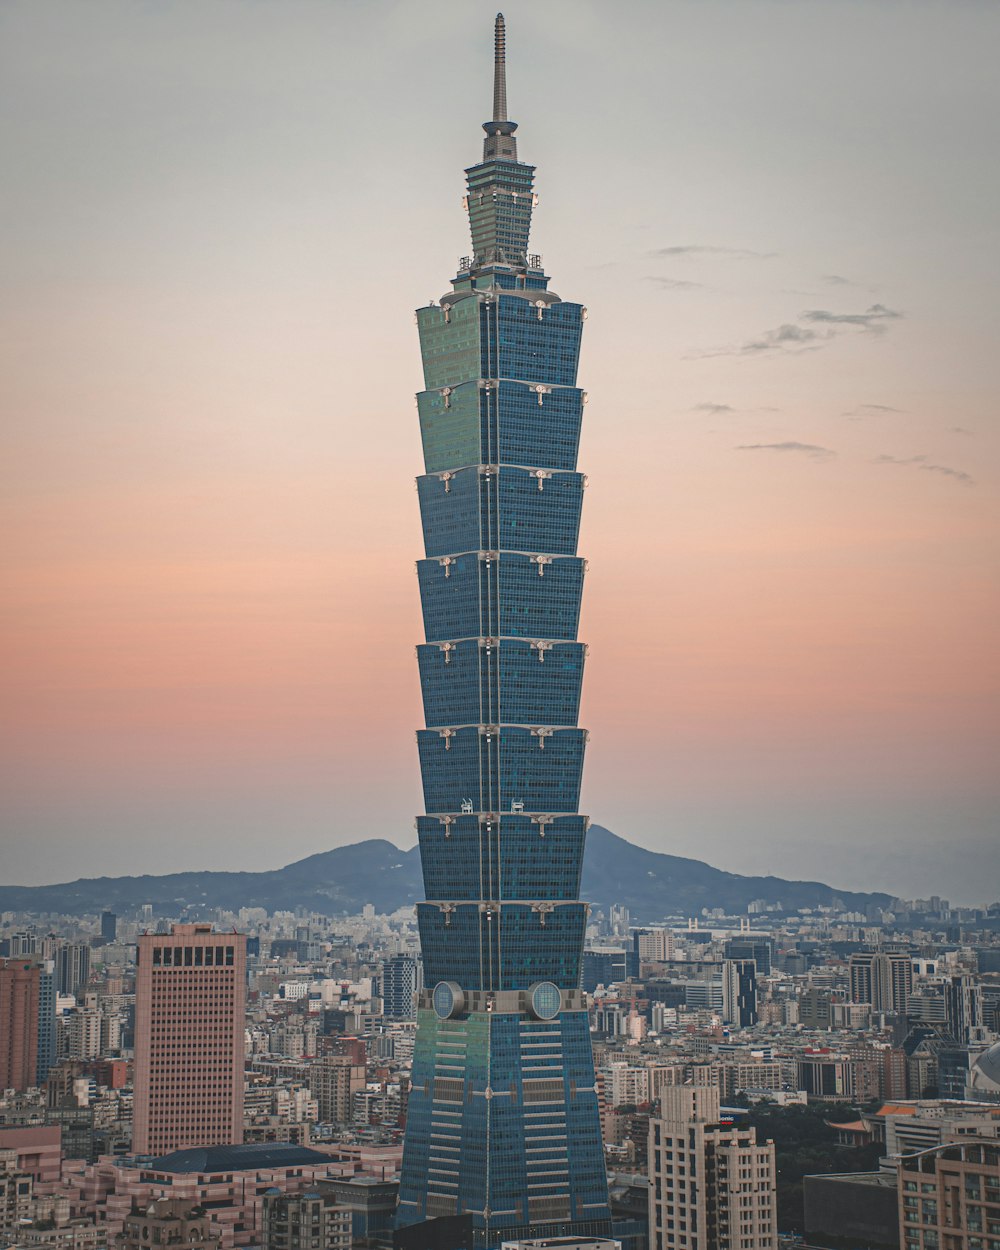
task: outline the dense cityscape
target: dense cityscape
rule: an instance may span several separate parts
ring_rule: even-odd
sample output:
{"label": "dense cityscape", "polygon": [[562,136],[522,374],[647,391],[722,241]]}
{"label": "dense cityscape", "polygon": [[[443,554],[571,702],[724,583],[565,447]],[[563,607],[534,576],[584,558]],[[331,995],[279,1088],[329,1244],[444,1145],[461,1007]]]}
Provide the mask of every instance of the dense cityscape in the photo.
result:
{"label": "dense cityscape", "polygon": [[[146,906],[129,915],[3,915],[0,975],[0,1145],[3,1239],[17,1247],[266,1247],[271,1250],[391,1246],[416,1035],[414,999],[424,982],[413,909],[335,917],[251,909],[162,916]],[[1000,1237],[1000,903],[976,913],[933,899],[893,900],[893,910],[864,915],[831,907],[787,913],[774,905],[739,915],[637,918],[621,907],[590,915],[583,959],[614,1238],[630,1250],[675,1244],[765,1249],[787,1239],[821,1247],[990,1248]],[[666,1140],[699,1126],[689,1166],[707,1179],[695,1194],[668,1164]],[[150,975],[160,967],[191,982],[185,997]],[[688,1223],[688,1242],[666,1239],[671,1224]]]}
{"label": "dense cityscape", "polygon": [[[185,873],[183,885],[167,878],[111,878],[0,890],[0,1250],[779,1250],[1000,1250],[1000,901],[953,907],[947,898],[848,892],[821,883],[742,877],[685,860],[684,905],[675,902],[682,870],[606,831],[579,810],[587,732],[578,722],[586,647],[577,635],[586,562],[576,549],[585,483],[576,458],[586,397],[576,378],[586,307],[558,297],[529,241],[536,171],[520,160],[507,105],[505,24],[494,25],[493,106],[480,162],[466,170],[471,247],[446,295],[417,311],[425,389],[417,397],[425,470],[417,480],[425,551],[417,566],[425,636],[416,649],[425,722],[417,737],[424,802],[415,857],[386,843],[352,847],[266,875]],[[603,878],[585,875],[587,837]],[[267,905],[250,904],[253,889],[270,890]],[[390,868],[395,880],[358,894]]]}

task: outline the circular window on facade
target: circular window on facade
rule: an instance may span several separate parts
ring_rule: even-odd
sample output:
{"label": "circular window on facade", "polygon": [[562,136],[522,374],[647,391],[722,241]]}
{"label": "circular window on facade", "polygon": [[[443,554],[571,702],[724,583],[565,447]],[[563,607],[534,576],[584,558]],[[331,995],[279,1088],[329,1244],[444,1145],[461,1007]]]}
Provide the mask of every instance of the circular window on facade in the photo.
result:
{"label": "circular window on facade", "polygon": [[442,981],[437,983],[432,993],[432,1001],[435,1012],[441,1020],[447,1019],[461,1012],[464,1007],[464,994],[460,987],[454,982]]}
{"label": "circular window on facade", "polygon": [[546,981],[534,984],[530,992],[530,1003],[532,1014],[540,1020],[552,1020],[559,1014],[562,1004],[562,995],[560,990],[554,983]]}

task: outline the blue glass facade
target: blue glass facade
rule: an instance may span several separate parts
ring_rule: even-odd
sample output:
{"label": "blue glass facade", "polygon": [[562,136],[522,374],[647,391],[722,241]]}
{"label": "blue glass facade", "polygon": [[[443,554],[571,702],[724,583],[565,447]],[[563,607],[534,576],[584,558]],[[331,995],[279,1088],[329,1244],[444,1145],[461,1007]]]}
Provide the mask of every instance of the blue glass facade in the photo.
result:
{"label": "blue glass facade", "polygon": [[502,19],[498,19],[494,119],[487,123],[483,163],[466,170],[473,255],[464,259],[450,293],[417,313],[425,386],[417,399],[426,471],[417,481],[425,550],[417,568],[426,640],[416,648],[426,726],[417,732],[425,812],[417,821],[426,900],[417,907],[424,968],[397,1220],[403,1226],[439,1216],[472,1214],[476,1245],[486,1250],[518,1236],[609,1236],[611,1225],[581,961],[588,908],[578,897],[587,819],[577,811],[587,734],[577,723],[586,649],[576,638],[586,563],[576,554],[585,479],[576,466],[584,393],[576,384],[584,309],[551,293],[538,258],[527,254],[535,169],[517,161],[514,123],[506,119]]}

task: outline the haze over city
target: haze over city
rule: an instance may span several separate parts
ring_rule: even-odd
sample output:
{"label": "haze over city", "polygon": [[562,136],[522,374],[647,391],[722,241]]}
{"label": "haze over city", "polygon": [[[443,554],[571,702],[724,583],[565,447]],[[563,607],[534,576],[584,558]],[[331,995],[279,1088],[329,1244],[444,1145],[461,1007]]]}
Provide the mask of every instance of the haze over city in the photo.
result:
{"label": "haze over city", "polygon": [[[996,896],[997,333],[996,8],[982,4],[572,3],[510,6],[510,98],[522,159],[540,167],[533,237],[560,296],[589,306],[581,380],[589,395],[579,466],[590,475],[579,550],[590,560],[579,637],[591,645],[581,722],[591,730],[581,809],[636,843],[730,869],[979,903]],[[411,846],[421,790],[412,732],[421,722],[413,646],[422,638],[413,561],[422,554],[413,478],[422,468],[413,393],[423,385],[410,309],[437,298],[467,243],[460,170],[477,160],[488,101],[478,48],[496,7],[477,3],[289,3],[0,5],[0,147],[7,172],[1,240],[5,444],[4,884],[230,865],[253,870],[372,836]]]}

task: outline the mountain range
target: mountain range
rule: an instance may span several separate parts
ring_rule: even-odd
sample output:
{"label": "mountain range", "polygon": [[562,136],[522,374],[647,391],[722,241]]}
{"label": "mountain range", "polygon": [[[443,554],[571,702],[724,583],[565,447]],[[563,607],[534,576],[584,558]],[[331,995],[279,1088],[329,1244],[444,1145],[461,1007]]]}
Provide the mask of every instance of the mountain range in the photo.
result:
{"label": "mountain range", "polygon": [[[382,914],[413,904],[423,898],[418,848],[404,851],[385,839],[373,839],[318,853],[279,869],[261,872],[196,871],[159,875],[89,878],[49,886],[0,886],[0,910],[84,915],[106,909],[122,914],[151,903],[155,914],[174,916],[218,908],[260,907],[270,911],[304,908],[325,915],[356,914],[369,902]],[[753,899],[780,906],[784,911],[830,905],[835,899],[851,910],[889,906],[888,894],[842,891],[817,882],[740,875],[720,870],[704,862],[643,849],[599,825],[592,825],[587,841],[581,896],[603,910],[615,903],[627,906],[634,920],[648,924],[672,915],[698,915],[702,908],[721,908],[730,914],[744,912]]]}

